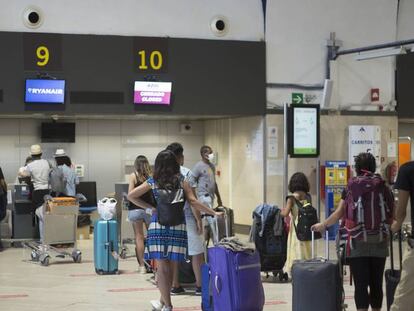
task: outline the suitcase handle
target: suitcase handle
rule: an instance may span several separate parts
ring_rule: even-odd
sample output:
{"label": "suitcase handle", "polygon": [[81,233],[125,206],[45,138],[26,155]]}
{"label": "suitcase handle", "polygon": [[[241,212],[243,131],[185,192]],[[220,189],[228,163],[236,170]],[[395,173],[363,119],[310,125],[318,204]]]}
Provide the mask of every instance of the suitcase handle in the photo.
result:
{"label": "suitcase handle", "polygon": [[214,280],[214,286],[215,288],[217,293],[220,294],[221,290],[221,284],[220,279],[218,274],[216,274]]}
{"label": "suitcase handle", "polygon": [[[325,259],[328,260],[329,260],[329,234],[328,230],[326,230],[325,237]],[[311,234],[312,239],[311,246],[311,255],[312,259],[316,259],[315,256],[315,233],[312,229]]]}
{"label": "suitcase handle", "polygon": [[[390,230],[390,252],[391,270],[394,275],[395,273],[394,259],[393,242],[393,234]],[[401,231],[402,230],[398,231],[398,241],[399,251],[399,255],[400,271],[402,268],[402,236]]]}

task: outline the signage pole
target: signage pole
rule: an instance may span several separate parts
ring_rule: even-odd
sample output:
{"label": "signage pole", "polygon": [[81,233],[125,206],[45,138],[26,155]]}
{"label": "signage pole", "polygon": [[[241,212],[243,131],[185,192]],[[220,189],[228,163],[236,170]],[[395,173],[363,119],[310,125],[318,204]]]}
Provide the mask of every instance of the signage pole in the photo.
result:
{"label": "signage pole", "polygon": [[267,203],[267,152],[268,148],[267,146],[268,142],[267,137],[267,117],[268,116],[264,115],[263,120],[263,168],[263,199],[264,203]]}
{"label": "signage pole", "polygon": [[320,177],[321,171],[320,160],[320,156],[318,156],[318,158],[316,160],[316,186],[317,204],[317,215],[320,222],[321,208],[321,203],[320,205],[321,199],[321,192],[320,185],[321,175]]}
{"label": "signage pole", "polygon": [[285,103],[284,106],[284,168],[283,189],[283,201],[282,206],[284,205],[284,201],[286,198],[288,194],[288,143],[288,103]]}

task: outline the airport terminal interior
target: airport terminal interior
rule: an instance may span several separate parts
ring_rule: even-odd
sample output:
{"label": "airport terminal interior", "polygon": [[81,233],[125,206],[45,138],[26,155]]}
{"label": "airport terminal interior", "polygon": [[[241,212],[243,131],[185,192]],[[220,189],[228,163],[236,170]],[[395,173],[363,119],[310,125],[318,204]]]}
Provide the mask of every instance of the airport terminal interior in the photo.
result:
{"label": "airport terminal interior", "polygon": [[[0,310],[132,310],[299,311],[388,310],[392,274],[401,270],[400,257],[412,254],[410,201],[403,224],[401,245],[396,232],[389,243],[390,232],[398,218],[400,190],[413,194],[414,188],[403,187],[401,168],[414,160],[414,117],[412,85],[414,74],[414,0],[172,0],[78,0],[66,1],[30,0],[0,1]],[[362,245],[377,245],[360,258],[383,259],[377,289],[370,282],[369,310],[359,292],[360,273],[351,273],[350,262],[355,266],[357,249]],[[362,177],[376,187],[376,179],[384,188],[372,190],[370,208],[363,209],[364,193],[356,198],[351,189]],[[414,301],[404,300],[398,281],[393,311],[414,311]],[[348,228],[349,220],[359,225]]]}

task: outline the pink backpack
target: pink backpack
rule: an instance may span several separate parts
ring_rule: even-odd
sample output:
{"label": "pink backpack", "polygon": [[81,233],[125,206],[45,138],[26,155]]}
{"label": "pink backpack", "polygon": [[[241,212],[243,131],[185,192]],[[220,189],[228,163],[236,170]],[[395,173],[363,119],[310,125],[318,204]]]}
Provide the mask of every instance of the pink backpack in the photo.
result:
{"label": "pink backpack", "polygon": [[393,219],[394,201],[394,197],[391,191],[387,186],[382,178],[376,174],[368,173],[364,175],[351,178],[348,183],[347,194],[345,200],[345,213],[341,222],[340,233],[342,237],[347,239],[348,249],[353,248],[352,239],[367,241],[368,235],[379,235],[379,242],[384,241],[384,236],[389,234],[389,228]]}

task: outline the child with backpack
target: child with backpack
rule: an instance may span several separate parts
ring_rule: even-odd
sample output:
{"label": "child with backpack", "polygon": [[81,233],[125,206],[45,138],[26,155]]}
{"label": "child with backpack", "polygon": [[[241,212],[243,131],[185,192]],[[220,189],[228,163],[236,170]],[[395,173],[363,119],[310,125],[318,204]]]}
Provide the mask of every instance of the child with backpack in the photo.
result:
{"label": "child with backpack", "polygon": [[[283,270],[290,274],[294,260],[304,260],[311,259],[311,239],[309,235],[298,229],[299,229],[299,212],[302,207],[304,207],[311,211],[314,210],[314,214],[316,217],[316,210],[310,205],[311,201],[311,197],[309,193],[310,189],[309,181],[308,180],[304,173],[298,172],[293,174],[289,182],[288,188],[291,195],[287,197],[285,207],[281,212],[281,216],[286,217],[290,215],[290,221],[287,245],[287,259]],[[310,234],[310,225],[309,227],[309,232]]]}
{"label": "child with backpack", "polygon": [[336,223],[341,219],[339,235],[346,240],[345,255],[355,281],[355,292],[354,297],[357,310],[368,310],[370,304],[373,311],[381,311],[383,296],[383,277],[386,259],[388,255],[388,243],[389,227],[392,222],[394,206],[394,196],[380,175],[376,174],[376,161],[373,155],[369,153],[360,153],[355,159],[355,169],[357,176],[350,179],[347,188],[342,195],[342,198],[335,212],[323,222],[313,226],[311,230],[322,232],[328,227]]}

